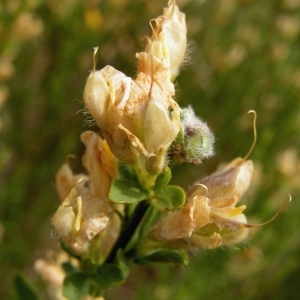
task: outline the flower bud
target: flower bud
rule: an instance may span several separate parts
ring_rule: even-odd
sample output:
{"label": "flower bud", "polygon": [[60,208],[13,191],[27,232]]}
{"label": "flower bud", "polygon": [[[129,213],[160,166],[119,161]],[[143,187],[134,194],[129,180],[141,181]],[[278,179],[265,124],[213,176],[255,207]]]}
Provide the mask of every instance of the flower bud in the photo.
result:
{"label": "flower bud", "polygon": [[194,112],[191,106],[187,107],[189,108],[181,109],[180,114],[181,124],[182,128],[180,133],[177,138],[174,142],[172,146],[172,150],[170,153],[172,160],[178,163],[187,162],[196,164],[201,163],[201,159],[211,157],[214,153],[213,147],[214,145],[214,137],[207,124],[197,117]]}

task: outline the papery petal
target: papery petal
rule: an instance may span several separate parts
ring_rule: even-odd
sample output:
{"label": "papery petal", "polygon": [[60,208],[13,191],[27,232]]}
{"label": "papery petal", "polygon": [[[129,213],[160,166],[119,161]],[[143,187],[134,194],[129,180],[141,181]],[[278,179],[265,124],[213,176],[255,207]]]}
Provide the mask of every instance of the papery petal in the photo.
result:
{"label": "papery petal", "polygon": [[189,240],[192,244],[196,247],[211,249],[222,246],[232,244],[238,243],[242,241],[247,237],[248,233],[248,229],[244,223],[237,222],[233,221],[223,221],[225,222],[216,224],[214,223],[210,223],[205,226],[193,234]]}
{"label": "papery petal", "polygon": [[[186,31],[185,14],[179,11],[178,7],[176,6],[174,2],[171,2],[169,6],[164,9],[163,15],[155,19],[156,25],[151,40],[146,48],[146,51],[158,56],[159,59],[163,62],[168,61],[168,67],[170,70],[171,79],[174,79],[177,75],[179,71],[180,66],[184,60],[187,44]],[[156,44],[158,41],[163,44],[158,46]],[[158,51],[156,50],[162,48],[163,50]]]}
{"label": "papery petal", "polygon": [[198,235],[193,235],[189,240],[190,245],[197,248],[209,249],[213,249],[221,246],[222,244],[222,239],[221,235],[215,232],[210,236],[209,237]]}
{"label": "papery petal", "polygon": [[207,198],[199,196],[187,202],[182,208],[177,211],[173,212],[169,212],[162,216],[160,220],[153,230],[152,235],[154,238],[161,239],[174,240],[172,239],[186,238],[190,237],[194,231],[206,225],[209,220],[210,208],[208,204]]}
{"label": "papery petal", "polygon": [[207,196],[210,200],[210,205],[213,207],[223,207],[233,205],[237,202],[249,187],[252,179],[253,173],[253,164],[251,160],[245,161],[241,158],[237,158],[230,163],[222,170],[210,176],[199,181],[199,183],[205,185],[208,190]]}
{"label": "papery petal", "polygon": [[146,148],[150,153],[154,153],[161,148],[167,149],[176,137],[180,129],[179,124],[172,122],[169,115],[167,110],[157,101],[151,101],[148,105],[146,114],[145,119],[145,142]]}
{"label": "papery petal", "polygon": [[55,179],[57,191],[61,199],[64,199],[69,191],[70,191],[71,187],[77,184],[78,187],[83,186],[88,179],[87,175],[82,174],[78,174],[74,175],[68,163],[64,163],[61,168],[57,171]]}
{"label": "papery petal", "polygon": [[164,215],[153,232],[153,237],[155,234],[157,239],[165,239],[169,240],[181,238],[186,237],[190,237],[192,233],[195,228],[195,219],[194,221],[193,216],[195,205],[195,201],[191,201],[184,206],[184,207],[179,210],[174,212],[170,212]]}
{"label": "papery petal", "polygon": [[62,239],[69,239],[73,232],[74,225],[76,217],[72,207],[62,207],[60,206],[55,213],[52,218],[51,221],[56,230],[59,234]]}
{"label": "papery petal", "polygon": [[91,131],[87,131],[81,134],[81,139],[86,146],[86,150],[84,155],[82,159],[84,165],[90,173],[92,184],[92,191],[94,195],[101,198],[107,196],[110,186],[111,182],[117,175],[117,163],[115,158],[112,154],[106,142],[100,138],[97,134]]}

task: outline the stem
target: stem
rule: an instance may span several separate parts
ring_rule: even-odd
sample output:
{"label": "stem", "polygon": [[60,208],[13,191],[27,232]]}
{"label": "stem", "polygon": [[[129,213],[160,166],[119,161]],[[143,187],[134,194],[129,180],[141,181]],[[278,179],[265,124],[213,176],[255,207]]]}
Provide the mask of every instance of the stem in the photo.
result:
{"label": "stem", "polygon": [[106,263],[112,263],[115,259],[117,253],[119,249],[124,249],[134,234],[135,230],[144,216],[149,206],[149,201],[145,200],[139,202],[132,215],[128,222],[129,223],[126,223],[121,232],[120,235],[115,244],[106,260]]}

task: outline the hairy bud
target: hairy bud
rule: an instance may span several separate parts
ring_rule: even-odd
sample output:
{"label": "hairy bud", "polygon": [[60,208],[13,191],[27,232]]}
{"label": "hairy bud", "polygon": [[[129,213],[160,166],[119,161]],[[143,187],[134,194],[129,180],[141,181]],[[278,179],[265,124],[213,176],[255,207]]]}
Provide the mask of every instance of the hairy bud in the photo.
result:
{"label": "hairy bud", "polygon": [[189,108],[181,109],[180,114],[181,124],[182,128],[177,138],[173,143],[172,148],[170,155],[173,161],[177,163],[185,162],[194,163],[201,163],[201,159],[211,157],[214,153],[214,137],[212,133],[207,124],[197,117],[194,112],[191,106],[187,107]]}

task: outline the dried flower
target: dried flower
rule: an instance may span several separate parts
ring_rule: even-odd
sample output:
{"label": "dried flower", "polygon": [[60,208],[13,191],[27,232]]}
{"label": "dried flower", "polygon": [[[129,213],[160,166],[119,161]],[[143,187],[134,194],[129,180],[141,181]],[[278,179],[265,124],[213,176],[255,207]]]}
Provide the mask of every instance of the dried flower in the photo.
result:
{"label": "dried flower", "polygon": [[164,8],[163,15],[160,16],[153,20],[156,26],[153,30],[153,34],[146,47],[146,51],[156,56],[170,70],[170,77],[172,81],[178,74],[180,66],[184,61],[187,46],[185,14],[181,12],[175,3],[175,1],[169,1],[168,7]]}
{"label": "dried flower", "polygon": [[63,241],[76,253],[81,253],[86,252],[90,241],[107,227],[109,221],[109,217],[112,213],[112,206],[108,199],[108,192],[111,181],[117,176],[116,166],[116,162],[107,145],[102,139],[93,132],[88,131],[83,133],[81,137],[86,146],[86,151],[83,157],[83,163],[90,173],[90,176],[83,176],[79,179],[80,175],[74,175],[67,163],[64,164],[57,174],[56,181],[58,191],[63,200],[62,203],[52,218],[52,222]]}
{"label": "dried flower", "polygon": [[168,213],[162,216],[161,220],[157,223],[152,231],[152,237],[157,240],[162,240],[170,243],[177,247],[215,248],[224,245],[241,242],[247,235],[248,231],[246,217],[242,213],[246,206],[244,205],[236,207],[237,202],[248,188],[252,179],[253,169],[253,165],[251,161],[246,161],[241,158],[237,158],[227,165],[223,170],[212,175],[198,182],[192,187],[187,196],[187,202],[184,207],[177,211]]}
{"label": "dried flower", "polygon": [[[107,66],[99,71],[91,73],[87,81],[84,94],[85,105],[97,122],[111,150],[122,162],[133,163],[138,160],[140,154],[147,159],[152,158],[149,172],[163,169],[165,155],[168,148],[177,135],[180,129],[179,108],[175,101],[171,98],[174,94],[174,87],[172,83],[168,81],[159,81],[160,78],[165,77],[164,72],[164,68],[156,68],[151,75],[150,73],[139,72],[137,78],[133,80],[110,66]],[[146,53],[140,55],[139,59],[143,61],[149,59]],[[157,159],[153,165],[153,157]]]}
{"label": "dried flower", "polygon": [[151,174],[159,174],[165,165],[165,157],[169,147],[176,137],[181,127],[180,124],[179,107],[171,97],[175,95],[174,86],[170,80],[176,76],[180,65],[183,61],[186,49],[186,32],[185,15],[180,12],[174,1],[170,1],[169,5],[164,11],[163,15],[154,20],[156,24],[153,34],[146,47],[145,52],[137,53],[138,62],[138,73],[137,78],[133,80],[111,66],[107,66],[99,71],[93,71],[87,80],[84,95],[84,101],[87,108],[96,121],[115,156],[123,162],[132,164],[138,161],[141,155],[145,161],[147,171]]}
{"label": "dried flower", "polygon": [[57,256],[52,257],[52,255],[46,259],[37,259],[34,263],[34,269],[45,283],[46,283],[47,291],[51,300],[59,300],[63,299],[61,287],[62,287],[65,276],[65,274],[61,266],[62,263],[69,260],[68,256],[64,252],[60,252]]}

